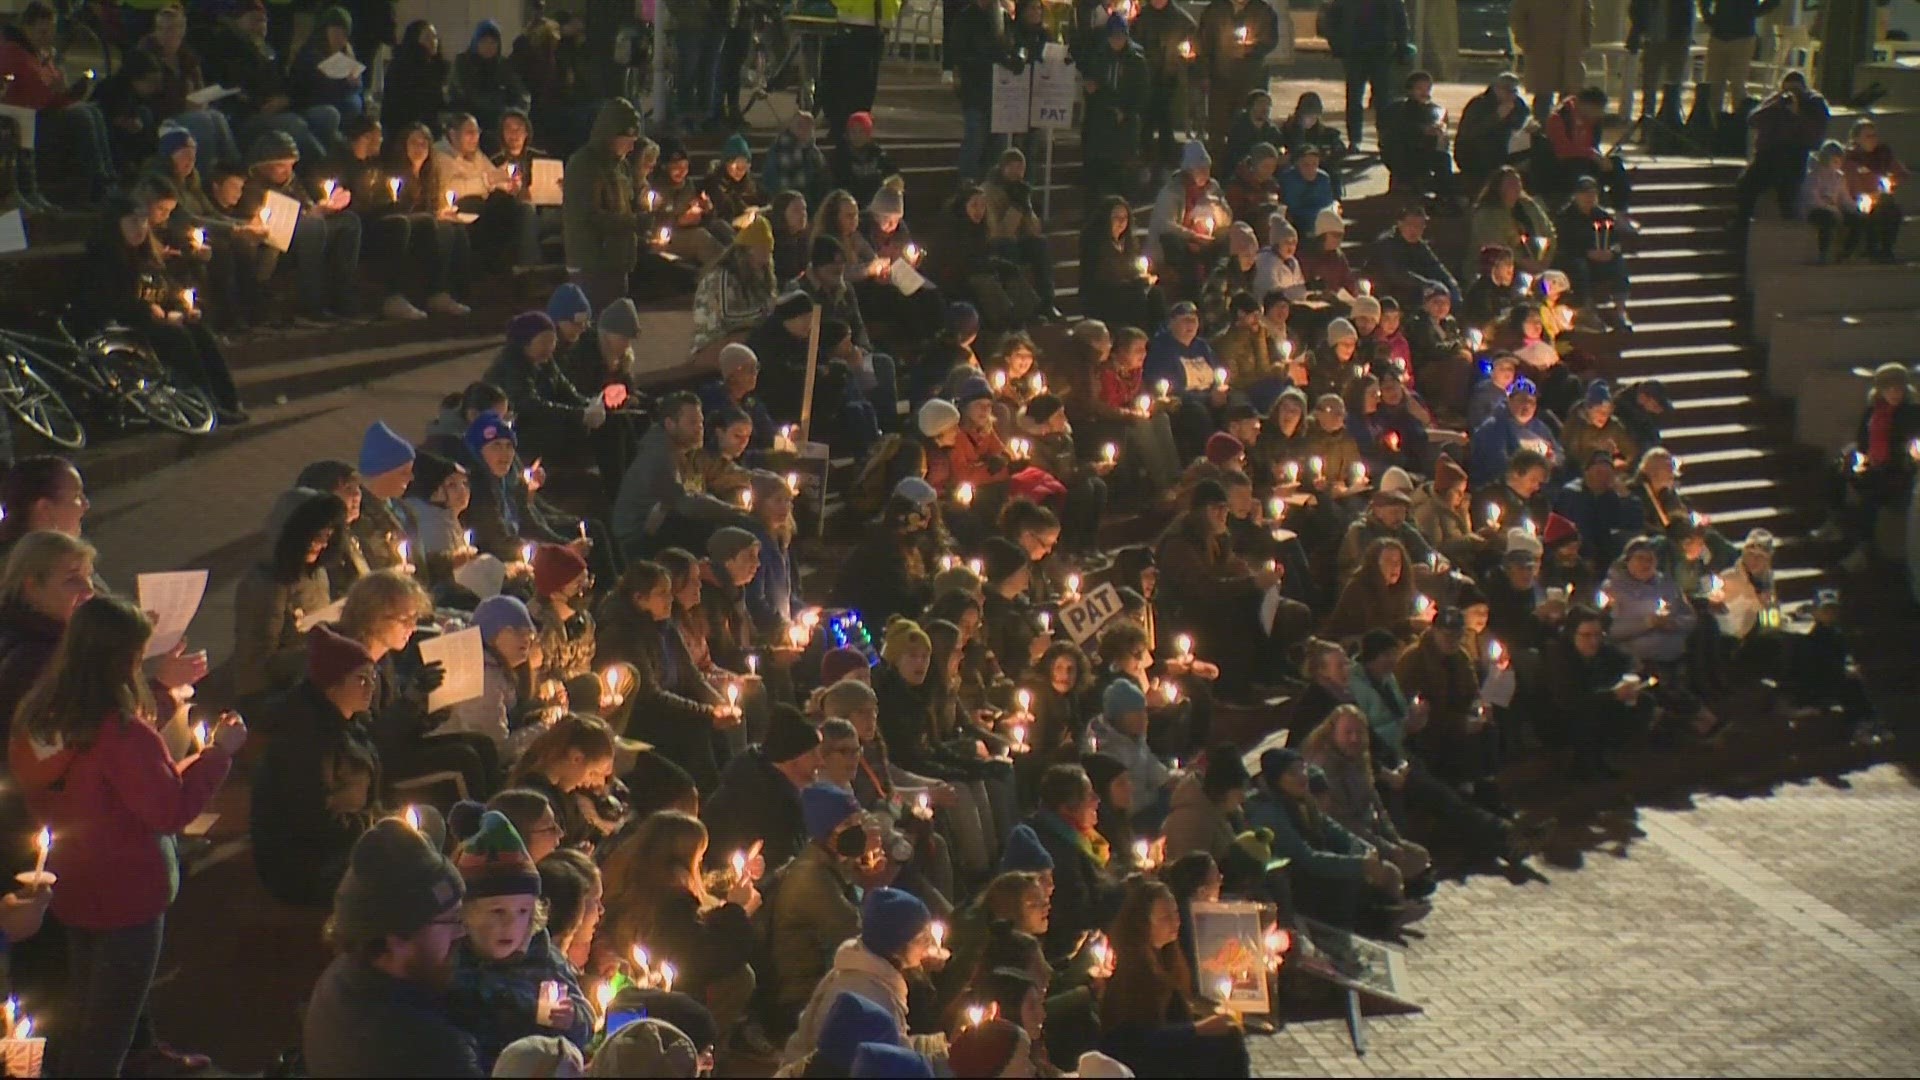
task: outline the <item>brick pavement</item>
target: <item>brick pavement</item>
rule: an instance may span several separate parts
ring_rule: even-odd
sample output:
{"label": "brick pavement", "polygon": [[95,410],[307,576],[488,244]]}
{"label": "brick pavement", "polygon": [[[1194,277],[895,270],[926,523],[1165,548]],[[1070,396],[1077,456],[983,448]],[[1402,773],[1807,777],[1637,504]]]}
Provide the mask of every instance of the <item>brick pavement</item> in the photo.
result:
{"label": "brick pavement", "polygon": [[1546,880],[1519,885],[1487,875],[1443,887],[1406,958],[1414,995],[1427,1008],[1423,1015],[1370,1019],[1370,1054],[1357,1060],[1338,1021],[1295,1026],[1253,1044],[1260,1075],[1913,1075],[1920,1066],[1920,899],[1920,793],[1900,768],[1885,764],[1840,782],[1789,786],[1758,799],[1703,798],[1692,811],[1641,811],[1642,838],[1589,857],[1580,871],[1542,867]]}

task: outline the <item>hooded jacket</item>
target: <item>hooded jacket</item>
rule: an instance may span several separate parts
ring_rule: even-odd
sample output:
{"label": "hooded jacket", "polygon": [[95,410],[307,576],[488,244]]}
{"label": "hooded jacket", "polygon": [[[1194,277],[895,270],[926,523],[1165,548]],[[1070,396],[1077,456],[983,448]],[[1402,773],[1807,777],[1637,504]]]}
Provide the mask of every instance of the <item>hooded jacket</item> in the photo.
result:
{"label": "hooded jacket", "polygon": [[779,874],[778,888],[773,892],[770,934],[770,944],[774,959],[775,1000],[785,1008],[803,1007],[812,997],[816,987],[835,963],[838,951],[860,932],[860,912],[857,887],[847,878],[834,854],[817,843],[810,843]]}
{"label": "hooded jacket", "polygon": [[[1612,621],[1608,635],[1610,640],[1642,663],[1660,664],[1678,661],[1685,652],[1688,639],[1697,617],[1694,608],[1671,578],[1659,572],[1647,582],[1636,579],[1621,565],[1616,565],[1608,574],[1604,588],[1612,600]],[[1670,621],[1664,628],[1653,626],[1652,621],[1663,602]]]}
{"label": "hooded jacket", "polygon": [[590,274],[621,275],[631,272],[639,252],[639,225],[633,176],[624,159],[615,155],[612,145],[615,136],[640,131],[640,118],[634,106],[624,98],[608,98],[596,117],[587,144],[569,158],[563,175],[563,235],[567,267]]}
{"label": "hooded jacket", "polygon": [[[525,949],[500,961],[482,960],[466,940],[455,945],[453,979],[448,991],[448,1013],[453,1022],[476,1038],[481,1068],[490,1070],[502,1051],[513,1041],[529,1036],[558,1034],[584,1051],[593,1036],[592,1010],[571,966],[554,947],[546,927],[534,930]],[[538,998],[546,981],[560,984],[573,1009],[573,1023],[569,1029],[557,1030],[536,1025]]]}
{"label": "hooded jacket", "polygon": [[[468,49],[460,54],[453,63],[449,95],[455,105],[469,109],[495,114],[509,108],[526,109],[531,99],[509,60],[499,25],[491,19],[483,19],[475,27]],[[483,58],[478,51],[479,41],[490,35],[502,46],[491,59]]]}
{"label": "hooded jacket", "polygon": [[[834,954],[833,967],[816,985],[783,1052],[783,1061],[790,1066],[823,1045],[824,1025],[835,1000],[843,993],[854,994],[889,1014],[898,1032],[905,1033],[908,1028],[907,984],[901,971],[886,959],[869,951],[857,937],[842,942]],[[948,1044],[944,1034],[906,1036],[907,1044],[944,1070]]]}
{"label": "hooded jacket", "polygon": [[1162,826],[1167,858],[1171,860],[1191,852],[1202,851],[1213,856],[1217,863],[1234,843],[1235,832],[1227,817],[1205,794],[1201,773],[1187,773],[1175,786],[1171,798],[1171,809]]}
{"label": "hooded jacket", "polygon": [[1505,475],[1507,463],[1513,454],[1527,443],[1537,443],[1546,448],[1550,465],[1557,465],[1568,460],[1566,453],[1548,425],[1542,412],[1537,410],[1532,418],[1524,424],[1517,421],[1504,405],[1497,406],[1492,414],[1472,432],[1470,441],[1469,472],[1471,482],[1476,486],[1495,483]]}

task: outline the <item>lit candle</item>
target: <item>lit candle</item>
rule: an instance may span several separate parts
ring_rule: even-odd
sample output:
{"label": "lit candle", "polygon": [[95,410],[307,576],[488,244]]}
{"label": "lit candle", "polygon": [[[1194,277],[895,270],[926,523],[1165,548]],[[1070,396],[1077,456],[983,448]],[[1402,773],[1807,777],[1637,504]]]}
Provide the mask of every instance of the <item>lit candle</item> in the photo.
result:
{"label": "lit candle", "polygon": [[1483,343],[1484,336],[1478,328],[1470,328],[1467,332],[1467,338],[1470,349],[1475,352],[1479,351]]}
{"label": "lit candle", "polygon": [[1052,616],[1050,612],[1042,611],[1038,614],[1043,633],[1052,633]]}
{"label": "lit candle", "polygon": [[1604,611],[1609,607],[1612,601],[1609,593],[1604,590],[1600,590],[1596,595],[1596,607],[1600,610]]}
{"label": "lit candle", "polygon": [[1156,392],[1157,396],[1163,399],[1168,398],[1171,393],[1171,384],[1169,380],[1162,379],[1156,382]]}
{"label": "lit candle", "polygon": [[1178,701],[1180,692],[1177,684],[1170,682],[1162,682],[1161,687],[1164,698],[1167,704],[1173,704]]}
{"label": "lit candle", "polygon": [[749,511],[752,509],[754,503],[752,492],[750,488],[743,488],[740,493],[740,500],[742,508]]}
{"label": "lit candle", "polygon": [[922,820],[931,819],[933,812],[928,793],[922,791],[917,795],[913,810],[914,815]]}
{"label": "lit candle", "polygon": [[611,980],[607,979],[600,982],[596,987],[594,993],[594,998],[598,1011],[598,1026],[604,1030],[608,1012],[617,992]]}
{"label": "lit candle", "polygon": [[955,501],[962,506],[969,506],[973,498],[973,485],[969,482],[961,482],[955,490]]}
{"label": "lit candle", "polygon": [[531,542],[523,544],[521,548],[521,561],[530,565],[534,561],[535,545]]}
{"label": "lit candle", "polygon": [[36,852],[36,861],[33,873],[36,879],[45,873],[52,843],[52,838],[50,828],[44,826],[35,836],[34,845]]}
{"label": "lit candle", "polygon": [[748,859],[744,850],[736,850],[731,857],[731,864],[736,882],[744,882],[747,878],[747,869]]}
{"label": "lit candle", "polygon": [[1147,256],[1142,256],[1135,259],[1135,266],[1137,271],[1140,276],[1144,277],[1150,274],[1151,263]]}
{"label": "lit candle", "polygon": [[337,187],[336,181],[332,179],[323,180],[322,186],[325,199],[330,201],[334,195]]}
{"label": "lit candle", "polygon": [[1224,367],[1215,367],[1214,372],[1217,388],[1225,390],[1228,386],[1228,370]]}
{"label": "lit candle", "polygon": [[974,1005],[966,1007],[967,1027],[980,1027],[986,1019],[986,1010],[983,1006]]}
{"label": "lit candle", "polygon": [[726,693],[729,709],[737,709],[740,697],[740,686],[736,683],[730,683],[726,689]]}
{"label": "lit candle", "polygon": [[798,472],[788,472],[785,478],[787,486],[790,492],[796,495],[800,492],[800,478]]}
{"label": "lit candle", "polygon": [[1030,713],[1032,701],[1032,696],[1030,691],[1023,688],[1017,691],[1016,696],[1018,711],[1023,714]]}
{"label": "lit candle", "polygon": [[[1117,462],[1117,444],[1109,442],[1103,445],[1102,452],[1104,462],[1111,464]],[[1916,440],[1910,450],[1917,460],[1920,460],[1920,440]]]}
{"label": "lit candle", "polygon": [[1080,575],[1074,573],[1068,575],[1065,582],[1066,592],[1069,597],[1074,597],[1078,595],[1080,584]]}
{"label": "lit candle", "polygon": [[1312,455],[1308,460],[1308,473],[1310,477],[1317,477],[1321,474],[1323,467],[1323,460],[1321,456],[1317,455]]}
{"label": "lit candle", "polygon": [[474,534],[472,529],[466,529],[463,534],[463,538],[464,546],[470,550],[474,549]]}
{"label": "lit candle", "polygon": [[182,298],[185,312],[191,313],[194,309],[196,294],[196,290],[192,288],[187,288],[182,291]]}
{"label": "lit candle", "polygon": [[1292,943],[1292,935],[1286,930],[1275,927],[1264,935],[1263,943],[1268,954],[1269,966],[1276,967],[1280,965],[1285,954],[1290,950]]}
{"label": "lit candle", "polygon": [[1432,603],[1429,597],[1423,594],[1418,594],[1415,599],[1413,607],[1415,615],[1424,619],[1428,617],[1432,610]]}
{"label": "lit candle", "polygon": [[1368,480],[1367,470],[1365,464],[1357,462],[1354,465],[1352,470],[1354,487],[1360,487],[1365,486]]}
{"label": "lit candle", "polygon": [[662,991],[671,992],[677,973],[675,966],[670,962],[662,962],[658,970],[659,979]]}
{"label": "lit candle", "polygon": [[1371,283],[1369,279],[1359,278],[1356,283],[1358,291],[1361,296],[1371,296]]}
{"label": "lit candle", "polygon": [[759,660],[757,653],[749,653],[747,657],[748,675],[757,675],[758,672]]}
{"label": "lit candle", "polygon": [[929,929],[936,951],[944,948],[944,941],[947,931],[947,927],[944,921],[934,920],[929,924]]}
{"label": "lit candle", "polygon": [[1299,462],[1290,461],[1286,463],[1284,472],[1285,482],[1290,485],[1297,484],[1299,477]]}
{"label": "lit candle", "polygon": [[1270,499],[1268,505],[1268,516],[1270,520],[1276,523],[1283,519],[1286,506],[1283,498],[1277,496]]}
{"label": "lit candle", "polygon": [[1087,736],[1087,751],[1089,754],[1098,752],[1099,741],[1097,736],[1090,731]]}
{"label": "lit candle", "polygon": [[982,559],[976,557],[968,560],[967,565],[968,569],[977,577],[984,577],[984,564]]}
{"label": "lit candle", "polygon": [[1151,868],[1152,864],[1150,842],[1144,839],[1137,839],[1133,845],[1133,853],[1136,864],[1144,868]]}
{"label": "lit candle", "polygon": [[1235,33],[1236,41],[1240,44],[1247,44],[1249,40],[1249,28],[1243,25],[1236,28]]}
{"label": "lit candle", "polygon": [[190,237],[192,245],[197,248],[206,246],[206,232],[204,228],[196,228],[191,230]]}
{"label": "lit candle", "polygon": [[991,379],[994,390],[1002,389],[1007,385],[1008,377],[1005,371],[997,370],[992,373]]}
{"label": "lit candle", "polygon": [[1657,600],[1654,612],[1655,616],[1664,617],[1670,613],[1670,606],[1668,602],[1664,597]]}
{"label": "lit candle", "polygon": [[1191,660],[1193,655],[1193,642],[1191,636],[1186,634],[1180,634],[1176,639],[1176,648],[1179,658],[1183,660]]}
{"label": "lit candle", "polygon": [[208,725],[202,721],[194,724],[192,729],[197,752],[204,752],[210,741],[210,734]]}
{"label": "lit candle", "polygon": [[1044,375],[1038,372],[1034,372],[1030,377],[1029,381],[1031,390],[1033,394],[1037,394],[1044,393],[1046,389],[1046,383]]}
{"label": "lit candle", "polygon": [[1216,990],[1221,1005],[1231,1010],[1231,1001],[1234,985],[1234,981],[1229,977],[1223,977],[1216,982]]}
{"label": "lit candle", "polygon": [[398,195],[402,184],[402,179],[398,177],[391,177],[388,182],[391,197],[397,200]]}
{"label": "lit candle", "polygon": [[405,807],[401,816],[406,825],[415,832],[419,831],[421,824],[420,814],[416,806],[410,804]]}
{"label": "lit candle", "polygon": [[399,558],[399,562],[404,566],[410,565],[409,560],[409,541],[405,539],[400,539],[397,544],[397,553]]}
{"label": "lit candle", "polygon": [[1010,729],[1013,740],[1013,752],[1018,753],[1025,753],[1029,749],[1026,740],[1026,727],[1022,725],[1015,725]]}
{"label": "lit candle", "polygon": [[1384,441],[1387,448],[1391,451],[1398,452],[1401,445],[1400,437],[1397,431],[1389,430],[1386,434]]}
{"label": "lit candle", "polygon": [[788,636],[790,645],[797,650],[805,649],[810,640],[811,634],[808,628],[803,625],[796,624],[789,627]]}
{"label": "lit candle", "polygon": [[1152,399],[1147,395],[1143,394],[1138,397],[1135,404],[1137,412],[1144,416],[1151,411]]}
{"label": "lit candle", "polygon": [[1182,40],[1179,46],[1179,55],[1184,59],[1190,60],[1194,58],[1195,54],[1194,46],[1190,40]]}
{"label": "lit candle", "polygon": [[446,204],[448,210],[454,210],[457,206],[457,196],[452,190],[446,191]]}
{"label": "lit candle", "polygon": [[917,245],[913,243],[908,243],[904,250],[904,256],[909,265],[916,263],[920,256],[921,252]]}
{"label": "lit candle", "polygon": [[1486,509],[1486,520],[1489,526],[1498,526],[1501,520],[1502,514],[1502,507],[1498,504],[1489,504]]}
{"label": "lit candle", "polygon": [[663,227],[658,231],[657,238],[659,244],[664,246],[670,242],[672,234],[672,227]]}

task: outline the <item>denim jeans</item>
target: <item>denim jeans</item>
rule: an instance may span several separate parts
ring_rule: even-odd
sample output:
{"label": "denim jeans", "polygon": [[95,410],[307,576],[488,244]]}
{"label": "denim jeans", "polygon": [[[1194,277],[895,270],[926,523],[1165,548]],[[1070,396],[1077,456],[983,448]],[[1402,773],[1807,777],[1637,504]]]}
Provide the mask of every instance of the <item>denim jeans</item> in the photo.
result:
{"label": "denim jeans", "polygon": [[673,109],[670,120],[692,125],[705,115],[712,88],[711,78],[721,37],[719,33],[705,27],[673,30],[676,66],[674,73]]}
{"label": "denim jeans", "polygon": [[964,179],[979,180],[984,173],[987,145],[990,139],[991,111],[962,106],[963,131],[957,163],[958,174]]}
{"label": "denim jeans", "polygon": [[244,159],[227,116],[216,109],[204,108],[180,113],[166,122],[192,133],[198,148],[197,159],[203,175],[210,173],[212,167],[226,163],[243,163]]}
{"label": "denim jeans", "polygon": [[63,1017],[52,1050],[57,1066],[47,1072],[56,1076],[117,1076],[131,1046],[157,966],[164,935],[164,915],[147,923],[106,932],[67,928],[70,981],[68,1002],[72,1014]]}
{"label": "denim jeans", "polygon": [[358,279],[356,271],[361,245],[361,220],[356,214],[349,212],[323,214],[307,211],[302,213],[296,226],[290,250],[299,276],[301,298],[309,315],[324,315],[329,308],[343,316],[350,316],[358,306],[355,291]]}

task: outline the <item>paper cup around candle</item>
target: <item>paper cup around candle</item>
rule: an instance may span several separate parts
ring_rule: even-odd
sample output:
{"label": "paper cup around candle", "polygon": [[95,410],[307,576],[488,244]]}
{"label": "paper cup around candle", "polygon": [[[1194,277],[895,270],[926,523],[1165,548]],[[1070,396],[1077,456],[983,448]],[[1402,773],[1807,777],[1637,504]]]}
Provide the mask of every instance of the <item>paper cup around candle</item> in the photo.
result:
{"label": "paper cup around candle", "polygon": [[[43,1075],[46,1039],[29,1037],[24,1034],[0,1041],[0,1060],[4,1060],[5,1074],[10,1077],[36,1078]],[[20,1026],[23,1031],[31,1033],[33,1021],[29,1018],[22,1020]]]}
{"label": "paper cup around candle", "polygon": [[545,981],[540,984],[539,994],[536,1000],[536,1027],[553,1027],[553,1014],[566,997],[564,985],[557,981]]}

